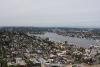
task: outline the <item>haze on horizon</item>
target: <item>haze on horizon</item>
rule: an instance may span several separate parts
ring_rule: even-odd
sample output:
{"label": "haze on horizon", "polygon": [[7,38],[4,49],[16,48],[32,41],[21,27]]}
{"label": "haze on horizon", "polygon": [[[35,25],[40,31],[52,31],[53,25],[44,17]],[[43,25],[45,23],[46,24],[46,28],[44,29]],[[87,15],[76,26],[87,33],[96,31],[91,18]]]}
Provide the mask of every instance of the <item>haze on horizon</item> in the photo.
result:
{"label": "haze on horizon", "polygon": [[53,26],[58,27],[91,27],[100,28],[100,0],[0,0],[0,26],[35,26],[46,27],[44,26],[49,27],[55,27]]}

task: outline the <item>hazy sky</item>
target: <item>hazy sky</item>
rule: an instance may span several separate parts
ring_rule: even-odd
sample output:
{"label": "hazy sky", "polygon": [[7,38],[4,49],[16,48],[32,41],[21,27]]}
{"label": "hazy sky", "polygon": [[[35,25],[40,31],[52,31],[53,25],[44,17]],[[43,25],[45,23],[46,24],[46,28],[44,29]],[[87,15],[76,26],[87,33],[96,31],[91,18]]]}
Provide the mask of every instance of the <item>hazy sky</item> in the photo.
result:
{"label": "hazy sky", "polygon": [[99,27],[100,29],[100,0],[0,0],[0,26],[58,26],[75,27]]}

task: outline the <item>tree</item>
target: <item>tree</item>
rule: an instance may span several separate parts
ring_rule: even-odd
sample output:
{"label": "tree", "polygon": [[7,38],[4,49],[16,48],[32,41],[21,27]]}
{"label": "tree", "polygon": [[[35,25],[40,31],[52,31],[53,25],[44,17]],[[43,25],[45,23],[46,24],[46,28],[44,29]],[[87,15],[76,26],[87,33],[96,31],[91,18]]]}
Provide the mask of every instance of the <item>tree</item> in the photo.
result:
{"label": "tree", "polygon": [[65,44],[68,44],[68,41],[65,41]]}

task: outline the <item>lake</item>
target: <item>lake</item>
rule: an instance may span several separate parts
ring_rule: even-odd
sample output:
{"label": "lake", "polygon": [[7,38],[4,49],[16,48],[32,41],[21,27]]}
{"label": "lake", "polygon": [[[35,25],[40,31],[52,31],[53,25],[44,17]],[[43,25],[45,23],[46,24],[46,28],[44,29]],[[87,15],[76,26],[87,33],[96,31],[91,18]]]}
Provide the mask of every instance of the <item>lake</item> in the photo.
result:
{"label": "lake", "polygon": [[100,40],[87,39],[83,38],[72,37],[59,35],[55,33],[47,32],[46,33],[41,35],[36,35],[42,38],[44,38],[48,37],[49,39],[49,40],[57,42],[61,42],[68,41],[69,44],[73,44],[79,46],[87,48],[88,47],[91,45],[95,45],[98,44],[99,45],[100,44]]}

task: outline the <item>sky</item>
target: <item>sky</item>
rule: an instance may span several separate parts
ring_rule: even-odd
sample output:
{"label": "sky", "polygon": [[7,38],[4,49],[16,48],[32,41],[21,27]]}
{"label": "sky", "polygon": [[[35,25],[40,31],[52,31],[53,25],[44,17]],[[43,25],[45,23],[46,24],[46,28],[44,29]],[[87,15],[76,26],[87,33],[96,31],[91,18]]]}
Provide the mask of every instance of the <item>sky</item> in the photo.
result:
{"label": "sky", "polygon": [[100,28],[100,0],[0,0],[0,26],[31,26],[48,27],[93,27]]}

